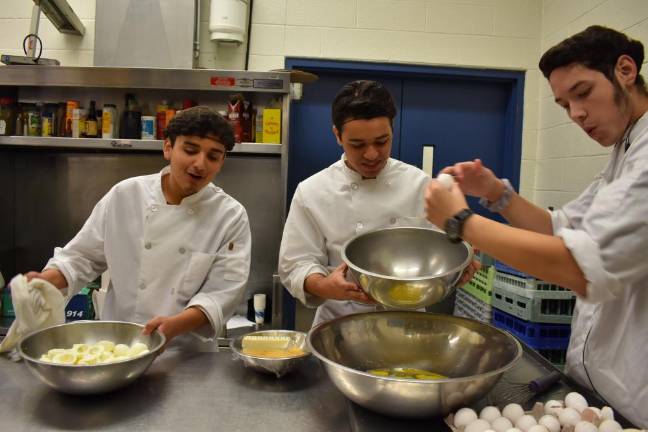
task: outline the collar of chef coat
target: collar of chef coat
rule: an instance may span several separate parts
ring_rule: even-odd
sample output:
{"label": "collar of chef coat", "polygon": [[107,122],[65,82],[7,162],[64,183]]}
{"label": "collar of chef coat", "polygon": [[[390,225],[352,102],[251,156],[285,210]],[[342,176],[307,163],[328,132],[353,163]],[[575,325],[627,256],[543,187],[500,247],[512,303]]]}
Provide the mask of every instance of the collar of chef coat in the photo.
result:
{"label": "collar of chef coat", "polygon": [[637,120],[635,124],[632,128],[629,134],[628,139],[630,144],[640,135],[641,135],[648,126],[648,112],[646,112]]}
{"label": "collar of chef coat", "polygon": [[380,171],[375,179],[367,179],[363,178],[361,174],[355,171],[348,166],[346,162],[346,155],[344,152],[341,157],[341,163],[344,174],[353,181],[372,180],[381,180],[386,177],[388,172],[393,164],[393,158],[388,158],[387,162],[381,171]]}
{"label": "collar of chef coat", "polygon": [[[161,204],[168,205],[167,201],[164,195],[162,187],[162,178],[166,175],[170,175],[170,166],[167,165],[160,171],[158,177],[154,191],[154,197],[157,202]],[[196,203],[200,201],[208,189],[215,186],[210,182],[200,190],[194,194],[183,198],[179,204],[180,206],[185,205],[191,205]]]}

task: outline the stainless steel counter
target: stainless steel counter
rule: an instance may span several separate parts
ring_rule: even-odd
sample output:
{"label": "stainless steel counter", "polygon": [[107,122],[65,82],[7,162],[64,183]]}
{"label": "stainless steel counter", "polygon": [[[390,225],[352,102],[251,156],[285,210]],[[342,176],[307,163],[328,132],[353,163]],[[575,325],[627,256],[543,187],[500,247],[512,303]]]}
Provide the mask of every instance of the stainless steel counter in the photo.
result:
{"label": "stainless steel counter", "polygon": [[[0,357],[0,430],[53,430],[172,431],[191,430],[301,432],[334,431],[382,432],[391,431],[449,431],[441,419],[410,420],[386,417],[372,412],[350,402],[334,387],[317,361],[312,358],[295,372],[279,379],[248,370],[228,352],[210,353],[189,353],[167,352],[156,360],[146,374],[130,386],[112,393],[88,397],[64,395],[50,389],[33,377],[22,363],[15,363]],[[527,381],[547,372],[551,367],[531,352],[525,352],[524,358],[502,378],[509,381]],[[563,379],[550,393],[543,396],[542,400],[562,397],[574,387]],[[590,404],[598,404],[594,396],[587,395]],[[502,390],[503,385],[498,385],[495,389]],[[475,406],[485,405],[485,400]]]}

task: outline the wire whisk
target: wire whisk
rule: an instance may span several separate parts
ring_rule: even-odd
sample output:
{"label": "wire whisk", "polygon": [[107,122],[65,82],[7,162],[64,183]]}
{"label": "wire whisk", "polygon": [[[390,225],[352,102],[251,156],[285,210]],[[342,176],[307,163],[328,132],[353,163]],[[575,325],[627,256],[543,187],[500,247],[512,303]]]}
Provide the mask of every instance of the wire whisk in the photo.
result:
{"label": "wire whisk", "polygon": [[488,398],[489,404],[502,407],[510,403],[516,403],[524,406],[528,402],[537,396],[547,391],[560,380],[562,375],[559,371],[554,371],[546,375],[537,378],[527,383],[519,383],[502,381],[489,393]]}

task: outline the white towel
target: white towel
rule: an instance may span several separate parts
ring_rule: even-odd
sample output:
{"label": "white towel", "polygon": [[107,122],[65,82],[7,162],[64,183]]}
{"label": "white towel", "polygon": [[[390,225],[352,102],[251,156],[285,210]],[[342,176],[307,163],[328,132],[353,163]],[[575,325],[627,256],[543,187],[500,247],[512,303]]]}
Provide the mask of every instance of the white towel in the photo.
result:
{"label": "white towel", "polygon": [[35,278],[28,282],[24,275],[18,274],[10,282],[12,300],[16,317],[5,338],[0,344],[0,353],[13,350],[25,336],[35,331],[52,326],[63,324],[65,320],[65,302],[63,294],[56,287],[46,280]]}

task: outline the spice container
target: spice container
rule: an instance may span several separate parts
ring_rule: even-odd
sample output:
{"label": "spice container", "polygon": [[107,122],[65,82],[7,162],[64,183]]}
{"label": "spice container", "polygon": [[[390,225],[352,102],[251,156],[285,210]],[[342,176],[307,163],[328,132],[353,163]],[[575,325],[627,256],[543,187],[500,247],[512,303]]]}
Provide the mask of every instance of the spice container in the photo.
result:
{"label": "spice container", "polygon": [[41,136],[42,125],[41,120],[41,107],[36,104],[26,104],[24,108],[24,118],[26,129],[26,136]]}
{"label": "spice container", "polygon": [[116,137],[116,128],[117,110],[115,104],[104,104],[102,112],[102,138],[109,139]]}
{"label": "spice container", "polygon": [[156,124],[156,117],[152,116],[141,116],[141,139],[146,140],[151,140],[155,139],[156,127],[155,122]]}

